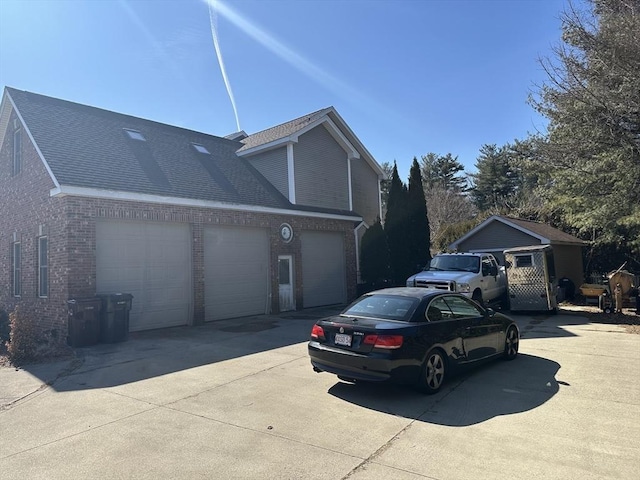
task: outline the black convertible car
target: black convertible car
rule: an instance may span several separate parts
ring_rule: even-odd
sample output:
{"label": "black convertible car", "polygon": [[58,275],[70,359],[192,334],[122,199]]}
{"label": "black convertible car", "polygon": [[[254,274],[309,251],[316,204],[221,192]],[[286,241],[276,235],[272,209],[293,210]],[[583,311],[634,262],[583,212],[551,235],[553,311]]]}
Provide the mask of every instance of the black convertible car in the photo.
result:
{"label": "black convertible car", "polygon": [[320,320],[313,326],[308,349],[313,369],[317,372],[330,372],[347,381],[391,381],[414,384],[427,393],[435,393],[440,389],[449,371],[463,365],[498,356],[511,360],[517,356],[519,343],[519,331],[515,322],[507,316],[482,307],[461,294],[417,288],[390,288],[365,294],[350,305],[339,315]]}

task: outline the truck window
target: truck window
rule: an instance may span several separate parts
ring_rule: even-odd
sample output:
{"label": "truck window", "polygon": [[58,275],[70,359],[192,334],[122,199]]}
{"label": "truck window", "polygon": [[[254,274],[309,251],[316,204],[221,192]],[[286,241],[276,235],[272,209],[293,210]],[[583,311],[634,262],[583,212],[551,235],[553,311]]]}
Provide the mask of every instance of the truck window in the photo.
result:
{"label": "truck window", "polygon": [[487,276],[491,274],[492,260],[488,257],[482,257],[482,274],[483,276]]}

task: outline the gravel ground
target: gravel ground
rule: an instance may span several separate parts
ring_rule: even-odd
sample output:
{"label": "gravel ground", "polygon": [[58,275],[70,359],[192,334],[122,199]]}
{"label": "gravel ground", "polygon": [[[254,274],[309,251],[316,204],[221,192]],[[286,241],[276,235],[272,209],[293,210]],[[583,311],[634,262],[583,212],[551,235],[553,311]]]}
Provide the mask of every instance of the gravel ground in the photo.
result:
{"label": "gravel ground", "polygon": [[587,305],[577,305],[564,302],[560,306],[560,313],[579,316],[588,318],[592,323],[613,324],[619,325],[624,327],[627,333],[636,334],[640,334],[640,315],[635,313],[635,308],[623,308],[622,313],[615,313],[607,314],[601,311],[597,306]]}

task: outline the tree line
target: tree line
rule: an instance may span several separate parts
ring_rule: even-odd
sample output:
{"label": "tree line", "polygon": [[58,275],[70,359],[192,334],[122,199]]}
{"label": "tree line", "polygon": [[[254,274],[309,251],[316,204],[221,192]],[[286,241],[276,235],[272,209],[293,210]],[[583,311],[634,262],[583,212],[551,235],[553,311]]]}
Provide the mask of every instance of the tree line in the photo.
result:
{"label": "tree line", "polygon": [[639,0],[584,0],[582,10],[570,2],[561,16],[561,39],[548,58],[538,59],[548,78],[541,84],[535,86],[527,102],[549,120],[546,132],[532,134],[504,145],[486,144],[480,148],[473,173],[466,173],[463,166],[453,154],[428,153],[413,161],[407,186],[398,178],[397,167],[387,162],[381,165],[390,179],[382,182],[383,216],[363,237],[360,274],[365,281],[374,283],[385,277],[397,285],[430,260],[432,251],[446,250],[448,245],[493,214],[504,215],[546,223],[587,241],[585,270],[605,272],[626,262],[629,269],[640,272],[640,6]]}

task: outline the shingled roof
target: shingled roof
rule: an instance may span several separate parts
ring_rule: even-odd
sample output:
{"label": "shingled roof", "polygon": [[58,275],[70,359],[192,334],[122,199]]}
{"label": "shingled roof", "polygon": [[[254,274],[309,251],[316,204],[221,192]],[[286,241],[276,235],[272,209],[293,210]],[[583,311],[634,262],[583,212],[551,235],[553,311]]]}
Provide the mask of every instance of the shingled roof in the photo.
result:
{"label": "shingled roof", "polygon": [[244,144],[238,151],[241,152],[260,146],[265,145],[278,140],[289,136],[301,130],[308,125],[314,122],[331,110],[331,108],[325,108],[282,124],[263,130],[254,134],[249,135],[240,141]]}
{"label": "shingled roof", "polygon": [[[55,185],[137,193],[235,204],[353,216],[355,212],[293,205],[246,160],[235,153],[244,146],[240,142],[85,105],[6,87],[5,92],[36,144],[51,172]],[[131,139],[125,130],[137,131],[144,137],[144,141]],[[209,153],[200,153],[193,144],[204,146]],[[270,129],[255,135],[256,139],[265,138]],[[283,125],[300,123],[301,118]]]}
{"label": "shingled roof", "polygon": [[572,235],[566,233],[547,224],[510,217],[503,216],[504,219],[524,229],[534,233],[548,240],[552,244],[585,244],[587,243]]}
{"label": "shingled roof", "polygon": [[499,222],[518,230],[539,240],[541,244],[562,245],[573,245],[580,246],[588,243],[572,235],[566,233],[547,224],[505,216],[493,215],[471,230],[466,234],[448,246],[454,250],[462,243],[480,231],[494,222]]}

